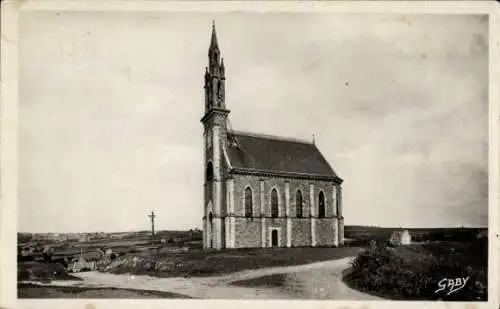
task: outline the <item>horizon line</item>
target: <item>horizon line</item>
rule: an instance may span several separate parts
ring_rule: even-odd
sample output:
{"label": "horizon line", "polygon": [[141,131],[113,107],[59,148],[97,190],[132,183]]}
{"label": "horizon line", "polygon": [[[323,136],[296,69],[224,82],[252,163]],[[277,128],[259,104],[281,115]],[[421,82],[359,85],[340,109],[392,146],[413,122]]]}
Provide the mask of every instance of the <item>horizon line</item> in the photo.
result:
{"label": "horizon line", "polygon": [[[376,225],[354,224],[346,224],[345,227],[354,226],[374,228],[383,228],[406,229],[436,229],[459,228],[476,228],[489,229],[489,226],[471,225],[461,225],[445,226],[409,227],[401,226],[393,225],[395,226],[383,225]],[[99,233],[112,234],[121,233],[125,233],[150,232],[150,230],[124,230],[122,231],[114,231],[110,232],[98,231],[76,232],[24,232],[18,231],[17,234],[80,234]],[[164,229],[156,230],[155,233],[167,231],[172,232],[183,232],[191,230],[203,230],[199,227],[195,227],[191,229]]]}

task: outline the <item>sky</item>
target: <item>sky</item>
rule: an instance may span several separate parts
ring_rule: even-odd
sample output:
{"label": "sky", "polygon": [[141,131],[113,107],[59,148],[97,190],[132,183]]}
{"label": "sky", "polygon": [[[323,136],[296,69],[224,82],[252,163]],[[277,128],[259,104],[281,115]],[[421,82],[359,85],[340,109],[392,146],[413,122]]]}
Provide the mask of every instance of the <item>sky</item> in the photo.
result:
{"label": "sky", "polygon": [[145,230],[150,228],[148,213],[156,211],[156,229],[187,229],[201,227],[203,207],[202,117],[204,112],[203,77],[210,37],[212,20],[216,21],[218,40],[226,68],[226,106],[231,110],[230,121],[233,129],[310,140],[315,135],[316,144],[338,175],[344,179],[343,188],[345,224],[412,227],[488,226],[488,19],[479,15],[431,15],[302,13],[46,12],[21,12],[19,22],[19,146],[18,231],[23,232],[80,232]]}

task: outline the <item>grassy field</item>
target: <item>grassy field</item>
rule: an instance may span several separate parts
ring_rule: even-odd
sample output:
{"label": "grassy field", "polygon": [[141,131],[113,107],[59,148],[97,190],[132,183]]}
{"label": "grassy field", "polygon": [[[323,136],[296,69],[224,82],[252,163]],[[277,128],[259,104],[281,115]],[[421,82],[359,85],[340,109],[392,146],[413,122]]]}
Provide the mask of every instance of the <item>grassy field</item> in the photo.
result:
{"label": "grassy field", "polygon": [[125,289],[111,288],[95,288],[60,286],[42,286],[31,284],[18,284],[18,298],[97,298],[112,298],[116,299],[121,298],[135,299],[146,298],[190,298],[183,295],[167,292]]}
{"label": "grassy field", "polygon": [[74,248],[101,248],[105,247],[107,248],[122,247],[126,247],[143,245],[147,245],[151,244],[151,240],[141,240],[131,239],[125,240],[127,239],[123,240],[103,240],[88,242],[84,242],[78,243],[74,245]]}
{"label": "grassy field", "polygon": [[[479,232],[487,230],[486,228],[407,228],[411,236],[413,242],[434,241],[454,241],[467,242],[474,241]],[[373,226],[345,226],[344,237],[350,240],[350,245],[357,246],[367,246],[370,241],[374,240],[378,242],[384,242],[389,239],[394,230],[401,230],[401,228],[377,227]]]}
{"label": "grassy field", "polygon": [[[353,288],[385,298],[399,300],[436,300],[459,301],[487,301],[487,273],[488,253],[487,238],[468,242],[446,241],[436,241],[393,248],[382,244],[371,246],[359,254],[353,262],[352,269],[345,274],[344,281]],[[460,290],[447,296],[448,290],[436,292],[439,287],[438,283],[445,278],[451,279],[469,277],[468,283]]]}
{"label": "grassy field", "polygon": [[120,274],[126,273],[137,274],[146,274],[159,277],[173,277],[208,276],[225,274],[242,270],[281,266],[290,266],[354,256],[360,252],[360,248],[305,248],[271,248],[231,249],[218,251],[194,250],[184,253],[175,253],[131,255],[121,256],[107,265],[103,265],[100,270]]}

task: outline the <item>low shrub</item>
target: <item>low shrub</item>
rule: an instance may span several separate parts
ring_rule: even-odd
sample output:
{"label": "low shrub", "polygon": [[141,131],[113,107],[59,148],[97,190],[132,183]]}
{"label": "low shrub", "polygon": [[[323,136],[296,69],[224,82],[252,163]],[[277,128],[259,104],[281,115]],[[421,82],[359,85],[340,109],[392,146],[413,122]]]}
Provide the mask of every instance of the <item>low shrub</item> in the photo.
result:
{"label": "low shrub", "polygon": [[[348,285],[360,290],[392,299],[423,300],[487,300],[487,248],[484,244],[474,243],[465,244],[461,243],[429,243],[427,244],[392,248],[384,245],[373,245],[363,251],[353,260],[350,272],[343,278]],[[447,296],[447,291],[435,292],[439,287],[438,283],[445,278],[469,278],[464,288]]]}
{"label": "low shrub", "polygon": [[18,281],[34,281],[49,282],[53,280],[82,280],[78,278],[69,275],[65,267],[60,263],[29,262],[18,263],[18,267],[17,277]]}

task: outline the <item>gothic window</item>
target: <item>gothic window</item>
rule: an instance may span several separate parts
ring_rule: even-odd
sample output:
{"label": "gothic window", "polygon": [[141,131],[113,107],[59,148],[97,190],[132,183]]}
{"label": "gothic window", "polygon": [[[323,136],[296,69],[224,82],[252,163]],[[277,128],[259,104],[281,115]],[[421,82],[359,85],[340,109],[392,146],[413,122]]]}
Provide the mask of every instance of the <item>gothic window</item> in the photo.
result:
{"label": "gothic window", "polygon": [[275,189],[273,189],[271,193],[271,217],[273,217],[275,218],[279,216],[278,196],[277,190]]}
{"label": "gothic window", "polygon": [[253,212],[252,195],[252,191],[250,187],[247,187],[245,190],[245,217],[252,217]]}
{"label": "gothic window", "polygon": [[211,162],[210,161],[207,165],[206,170],[206,180],[209,181],[213,180],[213,166]]}
{"label": "gothic window", "polygon": [[300,190],[299,189],[296,193],[296,200],[295,198],[296,206],[296,217],[301,218],[302,218],[303,214],[303,203],[302,194]]}
{"label": "gothic window", "polygon": [[324,218],[325,216],[325,202],[324,193],[321,191],[320,191],[318,199],[318,214],[319,218]]}

